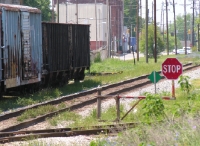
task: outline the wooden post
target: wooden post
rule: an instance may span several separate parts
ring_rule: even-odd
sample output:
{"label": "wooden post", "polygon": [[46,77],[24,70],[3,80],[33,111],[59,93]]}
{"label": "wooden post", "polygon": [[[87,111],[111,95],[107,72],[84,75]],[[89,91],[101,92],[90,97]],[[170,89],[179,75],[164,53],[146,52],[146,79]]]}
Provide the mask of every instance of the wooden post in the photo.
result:
{"label": "wooden post", "polygon": [[101,89],[103,88],[98,87],[97,90],[97,119],[100,119],[101,115],[101,97],[99,97],[101,94]]}
{"label": "wooden post", "polygon": [[175,95],[175,84],[173,79],[172,81],[172,98],[176,98]]}
{"label": "wooden post", "polygon": [[118,121],[120,120],[120,100],[118,96],[115,97],[116,103],[117,119],[115,120]]}

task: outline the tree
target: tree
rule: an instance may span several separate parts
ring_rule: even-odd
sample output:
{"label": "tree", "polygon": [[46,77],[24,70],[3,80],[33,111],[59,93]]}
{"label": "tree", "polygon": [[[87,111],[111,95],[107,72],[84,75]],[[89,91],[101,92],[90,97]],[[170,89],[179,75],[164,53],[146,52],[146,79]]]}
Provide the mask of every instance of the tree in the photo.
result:
{"label": "tree", "polygon": [[[151,23],[148,27],[148,50],[149,56],[154,56],[154,25],[152,24]],[[161,35],[159,31],[159,29],[157,26],[157,53],[158,55],[165,50],[164,42]],[[143,32],[141,36],[140,37],[140,52],[144,53],[146,56],[145,51],[146,53],[146,48],[145,43],[146,45],[145,41],[146,43],[146,35],[145,37],[146,33],[144,32],[146,32],[145,28],[141,31]]]}
{"label": "tree", "polygon": [[[184,23],[185,25],[184,15],[178,15],[176,18],[176,23],[177,37],[178,39],[184,41],[185,39],[185,30],[184,25],[185,27]],[[188,34],[188,30],[191,29],[191,16],[192,16],[191,14],[187,14],[186,17],[186,22],[187,32],[186,37],[187,39],[189,35]],[[169,32],[173,32],[174,28],[174,24],[171,24],[169,28]]]}
{"label": "tree", "polygon": [[[175,36],[171,36],[169,33],[169,51],[173,51],[174,48],[175,50]],[[182,48],[181,43],[178,37],[177,39],[177,48]],[[167,36],[165,34],[165,43],[166,41]]]}
{"label": "tree", "polygon": [[125,0],[124,3],[124,25],[126,26],[130,26],[132,24],[136,24],[136,20],[137,16],[136,18],[137,14],[136,16],[137,12],[137,6],[136,8],[137,4],[137,0]]}
{"label": "tree", "polygon": [[50,21],[51,19],[51,13],[50,4],[50,0],[24,0],[24,5],[31,6],[31,7],[35,7],[41,10],[42,14],[42,21]]}
{"label": "tree", "polygon": [[[131,27],[132,25],[132,29],[131,31],[133,36],[134,36],[136,32],[135,33],[134,27],[136,27],[137,19],[137,0],[125,0],[124,3],[124,26]],[[141,16],[140,18],[139,16],[139,22],[141,25],[142,20]],[[141,29],[141,26],[140,27]]]}

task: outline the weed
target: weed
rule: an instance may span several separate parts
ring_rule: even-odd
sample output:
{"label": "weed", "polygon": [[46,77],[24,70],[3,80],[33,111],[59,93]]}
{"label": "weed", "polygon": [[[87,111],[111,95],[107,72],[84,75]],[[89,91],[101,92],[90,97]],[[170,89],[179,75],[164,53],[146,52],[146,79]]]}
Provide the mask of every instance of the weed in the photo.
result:
{"label": "weed", "polygon": [[[149,59],[149,63],[147,65],[145,58],[140,58],[140,62],[138,62],[136,67],[132,62],[134,61],[130,60],[124,61],[122,60],[110,58],[96,63],[92,63],[90,68],[90,72],[119,72],[123,71],[123,73],[104,76],[86,76],[84,80],[85,81],[78,84],[76,84],[72,83],[57,89],[53,88],[47,88],[33,94],[24,96],[20,96],[20,98],[16,99],[10,99],[2,100],[0,104],[0,108],[2,111],[6,111],[10,109],[18,108],[24,106],[30,105],[43,102],[44,101],[51,100],[61,96],[62,95],[66,95],[78,92],[83,90],[92,88],[93,87],[97,87],[98,85],[102,85],[106,84],[119,82],[119,81],[136,77],[141,75],[148,74],[152,72],[152,70],[160,70],[160,67],[163,62],[168,56],[161,56],[156,64],[155,64],[153,59]],[[179,60],[183,64],[189,62],[199,62],[199,58],[193,58],[190,57],[186,58],[180,58]],[[174,56],[169,56],[172,57],[176,57]]]}
{"label": "weed", "polygon": [[74,121],[79,121],[81,118],[81,116],[73,112],[67,111],[65,112],[64,112],[58,115],[53,117],[54,118],[48,119],[49,123],[53,126],[57,126],[59,124],[63,121],[70,123],[72,123],[73,125]]}
{"label": "weed", "polygon": [[38,108],[34,109],[30,109],[26,111],[18,117],[17,116],[17,120],[21,122],[28,119],[37,117],[37,116],[46,114],[47,113],[56,111],[57,109],[55,106],[51,105],[45,105],[47,106],[42,106]]}
{"label": "weed", "polygon": [[29,135],[29,136],[23,139],[24,141],[28,141],[33,140],[38,138],[38,136]]}
{"label": "weed", "polygon": [[94,140],[90,142],[90,146],[105,146],[107,142],[104,140],[96,139],[98,140]]}
{"label": "weed", "polygon": [[165,108],[162,100],[158,94],[152,95],[154,94],[148,93],[147,92],[145,100],[143,100],[143,108],[142,108],[144,111],[143,115],[148,118],[152,118],[152,116],[159,117],[159,116],[163,116],[165,115],[164,110]]}
{"label": "weed", "polygon": [[66,106],[64,102],[63,102],[58,105],[58,109],[62,109],[67,107]]}
{"label": "weed", "polygon": [[31,98],[26,98],[24,97],[20,98],[20,96],[17,100],[17,104],[21,105],[22,106],[31,105],[36,103],[36,101],[35,101]]}
{"label": "weed", "polygon": [[183,92],[190,93],[190,92],[192,88],[192,86],[189,82],[190,77],[189,76],[185,76],[181,75],[178,82],[180,84],[180,88]]}
{"label": "weed", "polygon": [[170,96],[172,94],[168,91],[162,91],[162,92],[158,94],[161,96]]}

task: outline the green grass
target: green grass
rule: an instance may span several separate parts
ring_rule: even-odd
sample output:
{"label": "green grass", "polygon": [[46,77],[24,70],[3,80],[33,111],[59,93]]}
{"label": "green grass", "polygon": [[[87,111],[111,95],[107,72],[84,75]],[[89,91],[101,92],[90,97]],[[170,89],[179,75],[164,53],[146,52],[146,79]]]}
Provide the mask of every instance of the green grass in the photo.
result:
{"label": "green grass", "polygon": [[53,118],[49,118],[48,121],[50,124],[50,125],[55,126],[56,126],[64,121],[67,122],[69,122],[69,126],[70,124],[70,123],[78,120],[82,117],[81,116],[73,112],[67,111],[68,112],[64,112],[58,115],[59,116],[54,116]]}
{"label": "green grass", "polygon": [[[135,145],[144,146],[149,145],[153,146],[160,145],[164,146],[173,145],[186,145],[195,146],[200,144],[200,128],[199,124],[200,120],[200,90],[198,90],[200,86],[200,79],[197,79],[192,82],[193,87],[191,92],[187,93],[178,88],[176,91],[176,100],[165,101],[163,100],[165,116],[155,117],[154,116],[148,117],[144,116],[144,101],[140,102],[136,107],[138,111],[136,113],[132,112],[129,113],[122,122],[139,122],[144,123],[133,129],[120,133],[118,137],[114,142],[117,145]],[[133,60],[129,60],[125,61],[111,58],[104,61],[98,58],[92,64],[90,70],[91,73],[104,73],[109,72],[118,74],[99,76],[93,76],[87,72],[84,82],[68,84],[61,88],[48,88],[34,94],[24,96],[10,99],[3,99],[0,103],[0,112],[11,110],[15,108],[42,102],[48,100],[54,99],[60,96],[69,94],[89,89],[101,85],[113,83],[132,78],[145,74],[149,74],[153,71],[157,71],[161,70],[161,66],[165,59],[171,57],[177,57],[182,64],[190,62],[196,64],[200,63],[198,57],[191,57],[183,55],[172,55],[168,56],[160,56],[155,64],[154,59],[149,59],[147,64],[145,58],[140,58],[134,66]],[[96,110],[94,110],[86,117],[82,117],[82,116],[70,111],[62,113],[52,118],[48,119],[49,123],[53,126],[56,126],[64,121],[64,124],[73,127],[77,127],[81,126],[88,127],[92,125],[113,123],[112,121],[116,119],[116,111],[114,105],[107,110],[103,112],[101,118],[106,122],[99,122],[96,118]],[[33,110],[29,110],[22,114],[18,119],[20,121],[36,117],[66,107],[62,104],[58,107],[50,106],[50,105],[37,108]],[[90,146],[103,145],[112,145],[113,141],[109,141],[107,138],[94,141],[91,142]],[[121,117],[127,112],[122,104],[120,107],[120,113]],[[153,122],[161,119],[164,122],[149,125],[148,122]],[[29,145],[43,144],[43,142],[30,142]],[[167,92],[161,92],[160,96],[171,94]],[[135,102],[129,104],[133,105]]]}
{"label": "green grass", "polygon": [[[114,141],[110,141],[107,137],[91,141],[90,145],[112,145],[114,142],[116,146],[127,145],[139,145],[144,146],[148,145],[155,146],[159,146],[178,145],[195,146],[200,144],[199,135],[200,137],[200,128],[199,124],[200,120],[200,91],[195,89],[199,88],[200,79],[196,79],[190,83],[193,87],[189,94],[179,88],[175,91],[177,91],[176,100],[162,100],[164,105],[164,109],[165,115],[160,117],[150,116],[148,119],[144,114],[144,100],[137,105],[137,112],[135,113],[131,112],[122,122],[137,122],[142,123],[138,125],[138,127],[127,131],[121,132],[118,136]],[[93,110],[88,117],[79,119],[74,122],[71,126],[85,126],[102,124],[96,118],[96,110]],[[102,113],[102,120],[105,120],[107,124],[112,123],[111,121],[116,118],[116,113],[115,106],[114,106],[109,108],[109,109]],[[121,104],[121,118],[126,111]],[[163,92],[158,94],[161,96],[170,94],[166,92]],[[156,122],[157,120],[162,122]],[[150,121],[153,124],[149,124]],[[132,105],[135,103],[131,103]]]}
{"label": "green grass", "polygon": [[65,108],[65,104],[63,103],[62,103],[57,107],[51,105],[47,105],[39,107],[35,109],[31,109],[27,110],[22,114],[18,117],[17,116],[17,121],[22,122],[28,119],[35,118],[38,116],[44,115],[50,113],[50,112],[54,112],[60,109],[61,109]]}
{"label": "green grass", "polygon": [[[158,119],[163,121],[162,122],[157,123],[157,118],[153,116],[150,117],[152,124],[146,123],[145,120],[146,118],[143,114],[143,110],[144,102],[141,102],[137,107],[137,112],[133,116],[135,117],[131,120],[142,123],[136,128],[120,133],[117,138],[113,142],[118,146],[125,145],[148,146],[146,145],[153,146],[166,146],[173,145],[196,146],[200,144],[199,135],[200,137],[200,128],[199,124],[200,120],[200,91],[195,89],[199,88],[200,79],[196,79],[191,83],[193,87],[191,93],[187,93],[183,90],[177,89],[177,96],[176,100],[167,101],[163,100],[165,108],[165,112],[166,116],[161,117]],[[105,138],[102,140],[96,141],[92,141],[91,144],[95,143],[96,144],[107,141],[106,144],[111,143]]]}
{"label": "green grass", "polygon": [[[172,56],[161,56],[157,59],[157,63],[154,63],[154,59],[150,58],[147,64],[145,58],[140,58],[140,60],[135,62],[137,63],[134,66],[133,60],[128,60],[126,61],[117,59],[113,59],[111,58],[104,61],[99,60],[95,63],[92,63],[91,66],[90,72],[97,72],[95,73],[104,72],[112,72],[114,73],[123,71],[121,72],[123,73],[109,75],[99,76],[91,76],[88,71],[87,73],[86,71],[86,76],[84,82],[76,83],[71,83],[61,88],[51,88],[43,89],[42,91],[29,95],[28,95],[21,97],[5,99],[1,100],[0,105],[0,112],[6,111],[8,110],[12,110],[15,108],[21,107],[38,103],[49,100],[54,99],[61,96],[66,95],[80,91],[86,90],[101,85],[113,83],[132,78],[142,75],[146,74],[150,74],[153,71],[157,71],[161,70],[161,65],[166,58],[169,57],[178,57],[174,55],[170,55]],[[194,58],[184,57],[184,55],[179,55],[179,61],[184,64],[190,62],[194,62],[195,64],[199,64],[198,58]]]}
{"label": "green grass", "polygon": [[[136,122],[140,123],[137,127],[126,131],[120,132],[117,137],[113,140],[108,139],[106,135],[102,135],[99,139],[93,140],[91,141],[90,146],[96,146],[105,145],[112,146],[110,145],[122,146],[130,145],[143,146],[164,146],[175,145],[196,146],[200,144],[199,135],[200,137],[200,128],[199,124],[200,120],[200,91],[195,89],[199,88],[200,79],[196,79],[191,83],[193,87],[190,94],[178,88],[177,90],[176,100],[160,100],[164,103],[164,108],[165,116],[158,117],[154,116],[146,117],[144,114],[144,106],[145,100],[142,100],[136,107],[138,112],[130,112],[127,116],[122,122]],[[86,128],[93,125],[112,124],[114,119],[116,118],[116,106],[112,106],[102,113],[101,119],[106,122],[99,122],[96,117],[96,109],[92,110],[92,111],[88,116],[84,117],[73,112],[68,111],[58,115],[52,118],[48,119],[49,123],[53,126],[57,126],[63,123],[69,127],[86,127]],[[121,117],[127,112],[122,104],[120,107],[120,113]],[[169,95],[169,93],[165,92],[161,92],[158,96]],[[129,104],[132,106],[135,102],[135,101]],[[191,95],[194,98],[190,98]],[[159,120],[161,122],[156,122]],[[152,102],[149,103],[153,104]]]}

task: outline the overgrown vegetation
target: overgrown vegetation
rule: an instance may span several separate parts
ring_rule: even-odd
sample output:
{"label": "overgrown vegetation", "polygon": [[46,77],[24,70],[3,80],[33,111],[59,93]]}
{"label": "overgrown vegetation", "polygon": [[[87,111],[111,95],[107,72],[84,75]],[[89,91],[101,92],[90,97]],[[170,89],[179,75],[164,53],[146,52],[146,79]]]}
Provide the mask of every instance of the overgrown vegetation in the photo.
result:
{"label": "overgrown vegetation", "polygon": [[183,76],[181,75],[179,80],[178,83],[180,84],[180,88],[181,90],[187,92],[185,93],[190,93],[192,86],[189,82],[190,77],[188,76]]}
{"label": "overgrown vegetation", "polygon": [[102,62],[101,56],[99,52],[98,52],[94,59],[94,63],[98,63]]}
{"label": "overgrown vegetation", "polygon": [[[195,146],[200,144],[199,135],[200,137],[200,128],[199,124],[200,120],[200,91],[195,89],[200,88],[200,79],[190,82],[188,76],[182,76],[178,81],[182,86],[176,90],[177,96],[176,100],[161,100],[160,97],[165,96],[170,94],[165,91],[157,94],[145,93],[146,97],[137,107],[137,112],[133,112],[129,113],[127,117],[121,122],[135,122],[140,123],[137,127],[123,132],[119,133],[117,137],[111,138],[105,135],[100,135],[100,137],[95,139],[90,142],[90,146],[119,146],[123,145],[148,146],[158,146],[181,145],[188,145]],[[84,117],[80,115],[76,114],[72,112],[66,112],[55,117],[49,120],[52,127],[64,122],[67,127],[79,127],[83,126],[87,128],[92,125],[104,124],[114,123],[112,122],[116,117],[116,106],[112,106],[104,111],[103,112],[101,118],[104,122],[103,123],[99,122],[96,118],[96,109],[92,110],[88,116]],[[120,107],[120,115],[122,116],[128,111],[122,104]],[[185,91],[189,84],[194,86],[191,89],[189,94]],[[130,108],[135,102],[130,104]],[[193,98],[187,98],[191,96]]]}
{"label": "overgrown vegetation", "polygon": [[[90,142],[90,146],[113,146],[130,145],[145,146],[149,145],[154,146],[183,145],[192,145],[196,146],[200,143],[199,136],[200,136],[199,131],[200,114],[199,110],[200,106],[200,91],[196,90],[196,88],[199,88],[200,79],[193,81],[191,84],[187,76],[182,76],[178,81],[181,85],[177,92],[176,100],[172,100],[168,101],[164,100],[161,100],[160,96],[165,96],[171,94],[164,91],[157,94],[145,93],[146,97],[137,107],[137,112],[133,112],[129,113],[127,117],[121,122],[136,122],[140,123],[137,127],[123,132],[119,133],[117,137],[111,139],[104,135],[102,135],[98,138]],[[88,127],[92,125],[96,125],[100,124],[96,117],[96,109],[93,109],[88,116],[84,117],[81,116],[72,112],[66,112],[48,120],[52,126],[56,126],[64,121],[65,125],[68,127]],[[116,118],[116,106],[112,106],[103,112],[101,118],[104,122],[102,123],[106,124],[113,123],[112,121]],[[124,115],[127,111],[122,104],[120,107],[120,116]],[[187,94],[189,93],[184,91],[190,86],[187,85],[193,85],[193,88],[191,88],[190,92],[195,94]],[[194,98],[187,98],[191,96]]]}
{"label": "overgrown vegetation", "polygon": [[[99,76],[92,76],[87,70],[86,72],[86,76],[84,82],[76,83],[71,82],[67,85],[64,86],[60,88],[47,88],[33,94],[22,96],[21,96],[14,98],[6,98],[0,101],[0,111],[3,111],[2,112],[25,106],[43,102],[44,101],[51,100],[59,97],[65,95],[89,89],[93,87],[97,87],[99,85],[103,85],[113,83],[132,78],[142,75],[146,74],[150,74],[153,70],[157,71],[161,70],[161,65],[166,58],[169,57],[176,57],[173,55],[171,56],[159,56],[158,61],[155,65],[154,60],[155,59],[149,59],[149,63],[146,63],[145,58],[140,58],[140,59],[134,66],[133,60],[129,60],[125,61],[117,59],[110,58],[103,61],[97,56],[97,63],[92,63],[91,65],[90,72],[98,72],[103,73],[107,72],[112,73],[117,73],[115,74]],[[183,64],[190,62],[195,62],[195,64],[199,64],[199,58],[197,57],[193,58],[188,56],[184,58],[184,55],[179,55],[179,61]]]}
{"label": "overgrown vegetation", "polygon": [[65,104],[63,103],[62,103],[57,107],[50,105],[41,106],[41,107],[34,109],[30,109],[26,111],[18,117],[17,118],[18,121],[21,122],[28,119],[35,118],[38,116],[43,115],[45,115],[47,113],[54,112],[60,109],[65,108]]}
{"label": "overgrown vegetation", "polygon": [[[168,96],[171,94],[163,90],[162,92],[156,94],[146,93],[145,94],[147,98],[139,103],[136,107],[137,111],[132,111],[124,118],[122,122],[136,122],[140,123],[137,128],[132,129],[121,133],[116,137],[112,140],[106,136],[102,136],[101,138],[91,141],[90,146],[103,145],[107,145],[109,146],[114,145],[118,146],[125,145],[137,145],[144,146],[148,145],[155,146],[160,145],[164,146],[173,145],[198,145],[200,142],[198,138],[200,136],[199,132],[200,112],[199,113],[200,105],[200,90],[197,89],[200,87],[200,79],[190,82],[188,76],[181,76],[178,81],[180,88],[176,90],[176,100],[172,100],[168,101],[159,99],[162,96]],[[68,127],[76,127],[83,126],[87,128],[92,125],[102,124],[96,118],[96,111],[95,109],[90,112],[86,118],[73,112],[68,111],[58,115],[52,118],[48,119],[50,126],[57,126],[62,123]],[[133,63],[132,60],[128,61],[122,61],[114,59],[110,59],[99,63],[93,64],[91,68],[97,71],[103,71],[102,68],[97,69],[98,67],[106,64],[105,71],[114,69],[110,66],[114,65],[116,71],[122,70],[119,64],[124,65],[124,69],[122,74],[118,74],[114,77],[122,77],[121,79],[126,79],[126,77],[123,78],[124,73],[132,72],[131,65]],[[100,85],[105,81],[102,76],[92,77],[88,76],[85,81],[81,83],[78,89],[89,88],[93,86]],[[105,124],[109,124],[113,122],[116,118],[116,107],[112,106],[110,108],[103,112],[101,117]],[[152,70],[159,70],[160,66],[159,67],[153,63],[152,67],[150,62],[146,67],[145,73],[152,72]],[[58,96],[62,95],[64,90],[62,88],[54,90],[55,94],[49,94],[48,97]],[[125,108],[122,104],[120,107],[120,112],[121,118],[127,111],[127,107]],[[143,68],[145,65],[142,61],[140,65],[139,61],[133,68],[134,72],[137,67],[144,64]],[[69,84],[70,87],[76,87],[80,84],[73,84]],[[187,58],[184,63],[191,61],[192,60]],[[84,83],[86,82],[91,83],[89,87]],[[145,71],[141,69],[143,71],[138,70],[138,74],[139,74]],[[130,103],[130,108],[135,102]],[[40,111],[38,108],[37,112],[40,113]],[[50,108],[45,110],[51,110],[51,106]],[[197,60],[193,58],[196,63]],[[133,77],[131,74],[129,77]],[[102,79],[103,81],[99,80]]]}

